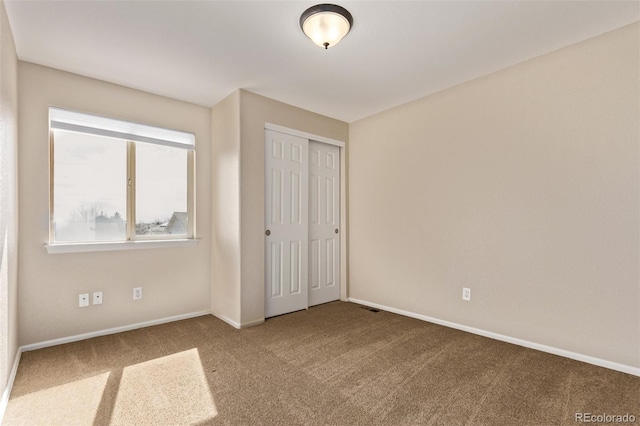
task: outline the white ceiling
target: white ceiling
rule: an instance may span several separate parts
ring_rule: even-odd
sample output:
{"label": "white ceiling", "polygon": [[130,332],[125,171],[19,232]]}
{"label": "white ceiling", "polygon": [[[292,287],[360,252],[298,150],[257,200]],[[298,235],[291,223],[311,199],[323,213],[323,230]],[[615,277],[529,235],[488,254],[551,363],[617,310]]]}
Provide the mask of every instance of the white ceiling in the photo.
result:
{"label": "white ceiling", "polygon": [[350,122],[634,22],[640,20],[640,1],[339,1],[354,17],[353,30],[339,45],[326,51],[314,45],[300,30],[299,18],[304,9],[317,3],[309,1],[30,1],[4,0],[20,59],[206,106],[213,106],[238,87],[322,114]]}

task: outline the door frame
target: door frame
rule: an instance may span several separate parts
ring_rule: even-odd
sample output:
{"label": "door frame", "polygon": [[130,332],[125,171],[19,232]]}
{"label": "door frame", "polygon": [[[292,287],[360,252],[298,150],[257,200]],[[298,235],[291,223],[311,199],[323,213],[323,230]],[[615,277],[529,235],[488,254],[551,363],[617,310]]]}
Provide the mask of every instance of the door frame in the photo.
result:
{"label": "door frame", "polygon": [[340,147],[340,232],[341,236],[340,241],[340,301],[346,301],[348,297],[347,264],[348,257],[347,246],[348,227],[347,216],[347,185],[346,162],[346,143],[342,141],[321,136],[293,129],[267,122],[265,122],[264,129],[292,135],[305,138],[309,140],[336,146]]}

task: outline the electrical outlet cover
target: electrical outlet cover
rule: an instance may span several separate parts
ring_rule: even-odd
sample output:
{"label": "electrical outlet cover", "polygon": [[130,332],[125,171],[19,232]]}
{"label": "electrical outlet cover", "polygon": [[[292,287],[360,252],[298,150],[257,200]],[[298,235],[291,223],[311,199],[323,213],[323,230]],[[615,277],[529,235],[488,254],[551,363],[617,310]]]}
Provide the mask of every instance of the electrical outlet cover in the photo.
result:
{"label": "electrical outlet cover", "polygon": [[133,289],[133,300],[138,300],[142,299],[142,288],[140,287],[138,287]]}
{"label": "electrical outlet cover", "polygon": [[472,300],[471,299],[471,292],[470,288],[463,288],[462,296],[463,300],[468,301]]}
{"label": "electrical outlet cover", "polygon": [[89,306],[89,295],[88,293],[84,293],[79,295],[79,307],[85,307]]}
{"label": "electrical outlet cover", "polygon": [[98,305],[103,303],[103,297],[102,292],[93,292],[93,305]]}

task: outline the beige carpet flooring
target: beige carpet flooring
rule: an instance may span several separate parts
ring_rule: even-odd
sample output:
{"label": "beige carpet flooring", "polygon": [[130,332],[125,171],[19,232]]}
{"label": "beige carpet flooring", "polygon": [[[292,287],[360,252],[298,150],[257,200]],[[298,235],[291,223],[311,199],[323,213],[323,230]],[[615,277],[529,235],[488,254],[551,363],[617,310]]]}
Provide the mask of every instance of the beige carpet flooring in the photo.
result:
{"label": "beige carpet flooring", "polygon": [[575,413],[634,415],[640,425],[640,378],[385,312],[374,313],[350,303],[335,302],[268,320],[265,324],[238,331],[210,315],[23,353],[3,425],[378,425],[576,425]]}

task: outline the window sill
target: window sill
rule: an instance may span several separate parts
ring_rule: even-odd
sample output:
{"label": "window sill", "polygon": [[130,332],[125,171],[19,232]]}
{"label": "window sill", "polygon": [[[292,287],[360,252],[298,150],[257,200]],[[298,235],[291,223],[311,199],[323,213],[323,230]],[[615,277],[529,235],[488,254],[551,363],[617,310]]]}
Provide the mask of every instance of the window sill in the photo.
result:
{"label": "window sill", "polygon": [[46,244],[45,247],[49,254],[70,253],[88,252],[111,251],[132,250],[158,248],[168,248],[194,246],[198,244],[199,239],[175,239],[171,240],[154,240],[132,241],[105,242],[93,243],[68,243]]}

